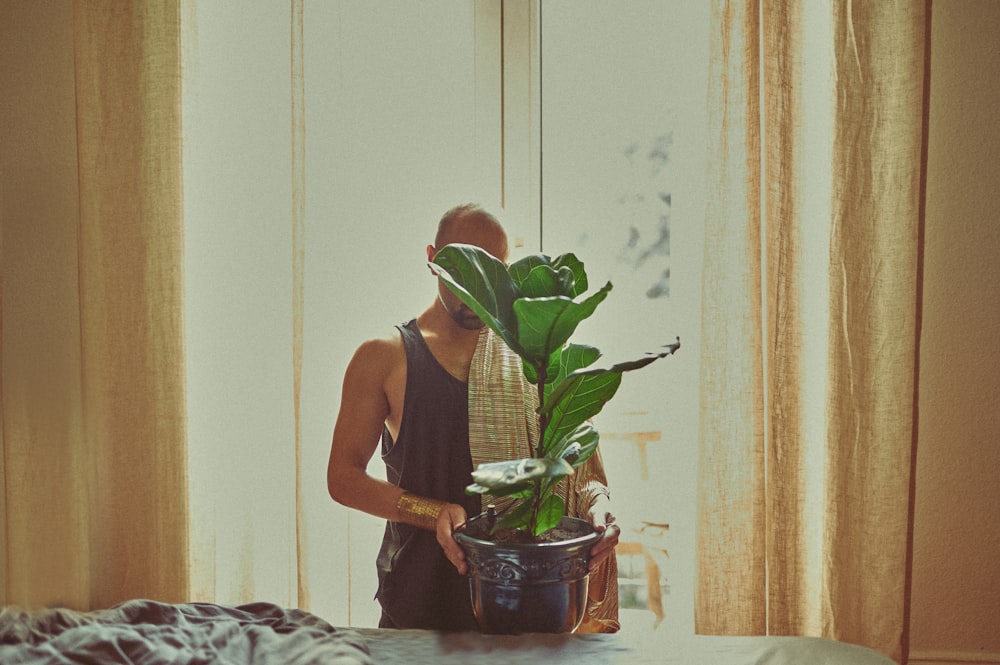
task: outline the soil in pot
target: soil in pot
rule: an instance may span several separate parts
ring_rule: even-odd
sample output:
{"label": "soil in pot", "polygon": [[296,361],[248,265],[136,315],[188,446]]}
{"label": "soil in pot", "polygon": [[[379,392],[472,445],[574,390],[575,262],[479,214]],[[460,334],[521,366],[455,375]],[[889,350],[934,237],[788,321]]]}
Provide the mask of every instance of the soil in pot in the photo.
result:
{"label": "soil in pot", "polygon": [[482,539],[499,545],[512,544],[532,544],[561,542],[571,540],[582,535],[577,531],[558,526],[542,534],[535,536],[525,531],[514,529],[501,529],[494,533],[477,536]]}

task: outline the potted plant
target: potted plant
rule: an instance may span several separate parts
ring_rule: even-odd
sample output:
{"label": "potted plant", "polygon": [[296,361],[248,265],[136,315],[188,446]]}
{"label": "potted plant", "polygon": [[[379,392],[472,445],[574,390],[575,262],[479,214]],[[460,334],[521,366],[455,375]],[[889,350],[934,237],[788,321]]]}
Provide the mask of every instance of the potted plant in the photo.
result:
{"label": "potted plant", "polygon": [[456,537],[467,555],[474,612],[485,632],[569,632],[582,621],[587,593],[587,566],[590,547],[600,537],[587,521],[566,516],[566,505],[555,489],[596,451],[600,435],[589,422],[616,393],[624,372],[640,368],[677,351],[680,340],[634,359],[606,363],[596,347],[569,342],[579,323],[590,317],[613,288],[610,282],[589,296],[584,264],[571,253],[554,258],[538,253],[521,259],[508,266],[478,247],[454,243],[439,249],[430,267],[460,299],[520,357],[524,375],[537,391],[539,428],[537,440],[531,443],[532,457],[479,465],[466,491],[510,500],[500,513],[492,508],[470,519]]}

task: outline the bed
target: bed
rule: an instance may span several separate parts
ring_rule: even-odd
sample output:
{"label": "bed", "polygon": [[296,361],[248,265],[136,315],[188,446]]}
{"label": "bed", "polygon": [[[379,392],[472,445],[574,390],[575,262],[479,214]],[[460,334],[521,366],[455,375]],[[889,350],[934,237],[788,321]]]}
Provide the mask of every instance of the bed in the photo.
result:
{"label": "bed", "polygon": [[0,663],[7,665],[101,664],[158,665],[204,664],[251,665],[367,665],[371,663],[454,665],[541,663],[552,665],[598,665],[679,663],[697,665],[891,665],[892,660],[871,650],[831,640],[803,637],[693,637],[681,639],[657,632],[654,637],[633,635],[543,635],[493,636],[470,633],[446,634],[425,631],[335,627],[311,613],[266,603],[232,606],[201,603],[166,604],[148,600],[133,600],[107,610],[84,613],[61,609],[27,613],[10,607],[0,611]]}
{"label": "bed", "polygon": [[694,636],[688,639],[637,637],[623,633],[615,635],[548,635],[490,636],[474,634],[439,634],[417,630],[386,631],[375,629],[357,629],[368,645],[375,663],[412,663],[442,665],[528,664],[567,665],[658,665],[675,663],[685,665],[893,665],[894,661],[879,653],[857,646],[820,638],[800,637],[740,637]]}
{"label": "bed", "polygon": [[84,613],[63,609],[27,613],[10,607],[0,611],[0,662],[4,665],[104,664],[153,665],[237,664],[243,665],[365,665],[372,662],[364,639],[353,631],[336,628],[311,613],[266,603],[229,606],[202,603],[168,604],[147,600],[132,600],[110,609]]}

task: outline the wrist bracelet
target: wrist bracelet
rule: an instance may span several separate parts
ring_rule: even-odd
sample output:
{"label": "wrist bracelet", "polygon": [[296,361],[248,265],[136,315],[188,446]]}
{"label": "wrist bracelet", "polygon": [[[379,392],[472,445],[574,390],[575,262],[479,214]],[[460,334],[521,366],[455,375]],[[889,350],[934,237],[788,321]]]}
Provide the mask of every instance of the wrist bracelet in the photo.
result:
{"label": "wrist bracelet", "polygon": [[405,492],[399,497],[396,506],[397,510],[402,520],[420,527],[436,531],[438,517],[442,509],[447,504],[444,502],[425,498]]}

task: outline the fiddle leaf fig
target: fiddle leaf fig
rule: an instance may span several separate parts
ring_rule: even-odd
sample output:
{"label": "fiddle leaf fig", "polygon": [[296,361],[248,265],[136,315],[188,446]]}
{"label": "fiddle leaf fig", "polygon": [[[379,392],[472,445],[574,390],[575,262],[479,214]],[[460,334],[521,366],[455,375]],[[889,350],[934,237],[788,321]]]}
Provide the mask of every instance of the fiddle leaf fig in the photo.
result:
{"label": "fiddle leaf fig", "polygon": [[[543,254],[534,254],[525,257],[514,263],[509,267],[508,271],[515,284],[525,297],[537,297],[543,295],[565,295],[573,299],[587,291],[588,286],[587,279],[583,264],[572,254],[564,254],[553,260]],[[539,286],[525,286],[532,279],[532,272],[541,266],[561,275],[559,289],[551,288],[540,293],[536,291]],[[537,274],[534,279],[543,279]],[[568,276],[564,270],[569,270]]]}
{"label": "fiddle leaf fig", "polygon": [[596,450],[599,442],[599,435],[596,429],[588,423],[579,424],[575,429],[556,438],[550,448],[549,455],[564,460],[574,468],[584,464]]}
{"label": "fiddle leaf fig", "polygon": [[557,494],[553,493],[543,499],[537,511],[537,516],[534,522],[533,535],[539,535],[558,525],[560,521],[565,514],[565,501]]}
{"label": "fiddle leaf fig", "polygon": [[563,267],[557,270],[547,265],[538,265],[530,271],[522,282],[516,283],[524,298],[544,297],[554,294],[572,298],[575,290],[575,279],[571,270],[567,267]]}
{"label": "fiddle leaf fig", "polygon": [[586,273],[583,264],[572,252],[558,256],[552,263],[553,268],[559,269],[566,268],[570,269],[574,276],[574,291],[571,296],[574,298],[586,292],[589,287]]}
{"label": "fiddle leaf fig", "polygon": [[[556,369],[556,373],[550,377],[550,383],[558,384],[570,374],[582,368],[590,366],[602,356],[600,350],[592,346],[572,343],[565,346],[559,353],[553,356]],[[546,401],[549,400],[550,388],[546,392]]]}
{"label": "fiddle leaf fig", "polygon": [[531,497],[526,497],[523,501],[506,512],[494,527],[494,532],[506,528],[513,528],[526,530],[528,524],[534,511],[534,503]]}
{"label": "fiddle leaf fig", "polygon": [[[547,392],[545,402],[539,408],[539,413],[548,417],[548,427],[542,442],[543,451],[567,431],[596,415],[618,390],[624,372],[644,367],[657,359],[673,354],[680,346],[679,342],[665,346],[660,352],[644,354],[641,358],[607,365],[591,364],[573,368],[557,382],[555,386]],[[566,368],[574,366],[567,363]]]}
{"label": "fiddle leaf fig", "polygon": [[599,444],[599,435],[589,422],[616,393],[624,372],[639,369],[678,350],[680,341],[629,361],[602,363],[597,348],[568,342],[580,323],[591,316],[612,290],[611,282],[587,297],[588,281],[583,263],[573,254],[564,254],[553,259],[543,254],[530,255],[508,266],[479,248],[470,245],[452,244],[439,249],[430,267],[453,292],[522,359],[523,374],[538,390],[539,440],[531,443],[536,457],[481,465],[475,471],[467,492],[519,499],[520,503],[508,510],[495,528],[514,527],[538,535],[557,525],[567,509],[564,501],[555,491],[556,485],[593,455]]}
{"label": "fiddle leaf fig", "polygon": [[539,411],[543,416],[547,416],[548,426],[542,438],[541,446],[544,451],[550,449],[564,436],[600,412],[605,404],[614,396],[621,383],[621,374],[612,372],[592,375],[584,375],[574,374],[558,384],[557,399],[549,398]]}
{"label": "fiddle leaf fig", "polygon": [[498,334],[510,348],[520,355],[520,347],[518,343],[517,322],[513,314],[512,306],[519,293],[504,264],[499,260],[480,249],[470,245],[452,244],[438,251],[430,267],[448,286],[481,320]]}
{"label": "fiddle leaf fig", "polygon": [[474,484],[469,486],[469,491],[475,493],[488,493],[498,496],[497,491],[514,488],[521,488],[542,479],[560,478],[573,473],[573,469],[565,460],[557,458],[544,458],[540,459],[528,458],[481,464],[472,474]]}
{"label": "fiddle leaf fig", "polygon": [[524,352],[519,354],[533,364],[542,363],[547,367],[550,356],[561,349],[575,331],[578,324],[590,316],[612,289],[609,282],[603,289],[579,303],[565,296],[526,298],[516,299],[512,305],[517,321],[519,342]]}

